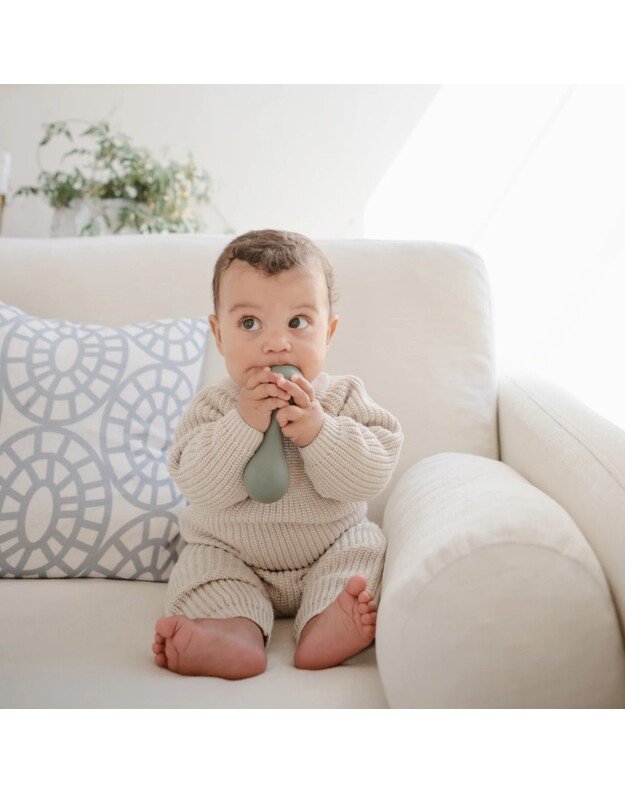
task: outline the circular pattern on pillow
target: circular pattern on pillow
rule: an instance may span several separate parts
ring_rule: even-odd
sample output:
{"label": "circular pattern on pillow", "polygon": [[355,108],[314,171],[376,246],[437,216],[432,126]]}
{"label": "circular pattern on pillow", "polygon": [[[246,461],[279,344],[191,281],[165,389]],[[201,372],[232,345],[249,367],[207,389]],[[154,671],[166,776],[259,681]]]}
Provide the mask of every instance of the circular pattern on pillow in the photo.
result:
{"label": "circular pattern on pillow", "polygon": [[0,577],[52,577],[89,576],[166,581],[183,543],[178,530],[178,514],[188,504],[166,469],[175,427],[198,388],[209,326],[205,319],[182,318],[131,324],[120,328],[35,317],[0,301]]}
{"label": "circular pattern on pillow", "polygon": [[180,492],[168,473],[163,453],[170,445],[179,417],[179,405],[189,403],[193,396],[193,385],[184,374],[174,368],[163,366],[148,365],[130,376],[119,387],[116,394],[106,407],[101,426],[101,446],[103,455],[109,466],[115,484],[127,501],[139,507],[148,509],[155,504],[165,507],[173,507],[180,499]]}
{"label": "circular pattern on pillow", "polygon": [[40,427],[25,430],[11,437],[1,451],[13,464],[13,468],[3,480],[3,486],[0,490],[0,575],[18,577],[41,575],[54,568],[68,576],[80,570],[88,557],[102,542],[111,513],[111,486],[105,477],[102,463],[93,449],[69,429],[47,430]]}

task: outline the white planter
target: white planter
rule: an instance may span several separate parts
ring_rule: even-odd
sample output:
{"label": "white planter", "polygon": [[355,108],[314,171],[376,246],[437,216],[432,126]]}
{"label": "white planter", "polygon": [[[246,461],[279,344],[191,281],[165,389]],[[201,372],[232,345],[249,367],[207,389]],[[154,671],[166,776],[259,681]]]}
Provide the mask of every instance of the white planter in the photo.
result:
{"label": "white planter", "polygon": [[[96,200],[88,199],[74,199],[67,208],[58,208],[54,210],[51,228],[51,237],[65,237],[80,236],[82,228],[93,218],[95,221],[92,235],[112,235],[117,225],[119,211],[130,203],[123,199],[113,199]],[[137,234],[136,230],[125,227],[117,234]]]}

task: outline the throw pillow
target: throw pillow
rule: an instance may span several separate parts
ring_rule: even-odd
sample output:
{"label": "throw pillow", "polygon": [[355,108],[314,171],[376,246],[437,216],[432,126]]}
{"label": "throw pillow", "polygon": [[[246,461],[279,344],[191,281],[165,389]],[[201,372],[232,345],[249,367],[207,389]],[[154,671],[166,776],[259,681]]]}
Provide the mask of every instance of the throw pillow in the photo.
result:
{"label": "throw pillow", "polygon": [[178,515],[187,502],[169,475],[167,462],[174,431],[183,411],[197,391],[209,327],[207,320],[179,318],[111,327],[35,317],[0,301],[0,577],[90,577],[166,581],[184,543],[178,531]]}

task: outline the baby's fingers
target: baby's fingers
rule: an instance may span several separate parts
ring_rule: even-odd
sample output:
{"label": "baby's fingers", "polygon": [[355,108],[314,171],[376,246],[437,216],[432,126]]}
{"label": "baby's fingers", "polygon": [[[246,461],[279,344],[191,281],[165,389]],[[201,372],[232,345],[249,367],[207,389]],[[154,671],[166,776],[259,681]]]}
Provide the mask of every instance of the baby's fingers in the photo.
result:
{"label": "baby's fingers", "polygon": [[305,407],[309,404],[310,398],[306,391],[303,390],[301,386],[289,379],[283,378],[282,380],[278,379],[278,384],[289,393],[300,407]]}
{"label": "baby's fingers", "polygon": [[273,396],[288,401],[291,396],[289,392],[272,383],[268,383],[270,384],[266,384],[266,389],[265,396]]}
{"label": "baby's fingers", "polygon": [[261,384],[267,382],[267,372],[262,368],[258,368],[260,369],[255,369],[249,377],[243,388],[249,391],[253,391],[255,389]]}

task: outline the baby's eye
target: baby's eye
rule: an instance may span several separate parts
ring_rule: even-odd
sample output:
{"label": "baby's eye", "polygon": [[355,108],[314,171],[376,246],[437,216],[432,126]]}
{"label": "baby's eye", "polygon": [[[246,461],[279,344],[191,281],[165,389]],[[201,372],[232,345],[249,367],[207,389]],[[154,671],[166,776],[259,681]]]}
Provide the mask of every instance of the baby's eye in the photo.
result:
{"label": "baby's eye", "polygon": [[[298,315],[293,318],[294,319],[303,319],[305,323],[309,324],[307,318],[302,315]],[[298,328],[300,328],[302,327],[300,323],[299,325],[295,326]],[[304,328],[308,326],[303,326]]]}
{"label": "baby's eye", "polygon": [[[257,330],[250,326],[245,324],[251,321],[252,323],[257,319],[251,316],[242,318],[239,324],[245,330]],[[309,323],[306,317],[302,315],[297,315],[292,319],[303,319],[305,323]],[[296,329],[302,328],[306,328],[308,326],[302,326],[301,322],[296,326],[290,326]]]}
{"label": "baby's eye", "polygon": [[243,326],[245,331],[246,330],[253,330],[255,329],[250,329],[250,327],[245,325],[248,321],[250,321],[254,322],[255,318],[251,317],[245,317],[239,322],[239,326]]}

